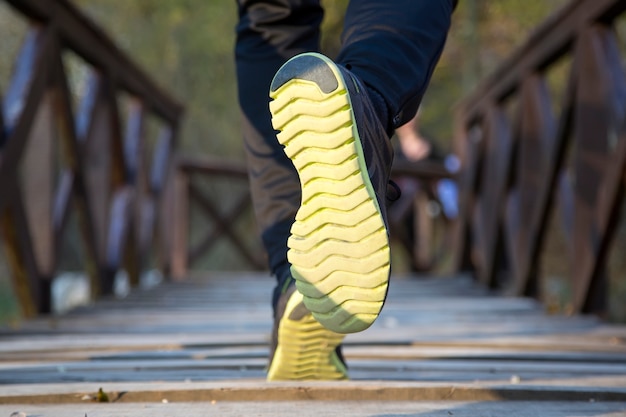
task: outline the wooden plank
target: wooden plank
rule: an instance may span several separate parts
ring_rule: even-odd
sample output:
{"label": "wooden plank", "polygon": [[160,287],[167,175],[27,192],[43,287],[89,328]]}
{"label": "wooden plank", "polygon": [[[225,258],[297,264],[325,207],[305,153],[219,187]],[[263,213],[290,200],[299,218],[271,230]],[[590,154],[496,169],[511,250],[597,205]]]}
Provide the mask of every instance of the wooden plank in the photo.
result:
{"label": "wooden plank", "polygon": [[302,417],[336,415],[348,417],[375,416],[396,416],[465,417],[514,415],[518,417],[569,417],[583,415],[589,417],[617,417],[626,412],[626,405],[614,402],[606,403],[583,401],[573,403],[553,401],[545,401],[533,403],[509,401],[477,402],[445,401],[403,401],[399,402],[385,401],[340,401],[324,402],[308,400],[272,402],[226,402],[209,400],[205,402],[175,402],[169,401],[145,403],[91,403],[60,405],[0,405],[0,412],[7,416],[16,410],[26,410],[28,415],[39,415],[49,417],[83,416],[115,417],[130,415],[137,417],[170,417],[174,415],[189,417],[205,417],[209,415],[218,415],[224,417],[237,417],[245,415],[276,417],[290,417],[297,415]]}
{"label": "wooden plank", "polygon": [[[266,346],[253,348],[223,349],[218,355],[208,351],[170,352],[145,352],[129,354],[115,353],[94,354],[83,360],[71,357],[66,360],[30,361],[22,360],[3,362],[0,372],[0,384],[47,383],[78,381],[98,382],[141,381],[209,381],[220,379],[264,378],[268,352]],[[349,373],[353,381],[374,380],[394,380],[430,382],[485,382],[537,384],[547,380],[558,379],[580,386],[589,386],[588,378],[612,380],[611,386],[626,388],[626,368],[623,357],[605,357],[604,361],[584,355],[565,357],[535,355],[527,357],[521,351],[517,356],[503,357],[460,354],[456,357],[426,358],[411,355],[404,357],[381,356],[372,351],[372,356],[353,356],[350,349],[346,347],[346,357],[350,365]]]}
{"label": "wooden plank", "polygon": [[488,109],[484,123],[486,132],[485,139],[485,164],[481,181],[483,188],[482,194],[484,198],[480,200],[479,215],[480,226],[483,231],[483,239],[480,252],[482,256],[482,263],[478,269],[480,280],[491,288],[497,288],[497,274],[498,262],[503,249],[499,238],[503,213],[503,207],[513,165],[512,161],[513,151],[513,138],[511,124],[507,118],[503,108],[492,105]]}
{"label": "wooden plank", "polygon": [[575,290],[574,305],[577,311],[603,313],[608,309],[605,264],[613,232],[609,226],[616,224],[621,191],[620,182],[623,160],[626,151],[623,145],[624,137],[623,110],[620,104],[626,100],[626,84],[616,37],[612,30],[601,25],[597,25],[586,30],[577,49],[579,64],[579,100],[576,111],[576,155],[575,166],[577,179],[575,189],[574,254],[579,266],[573,273]]}
{"label": "wooden plank", "polygon": [[[587,409],[590,416],[626,410],[626,326],[607,325],[592,317],[547,315],[534,299],[499,297],[465,276],[435,279],[422,276],[393,276],[387,302],[380,317],[368,331],[346,337],[344,346],[351,382],[265,382],[265,375],[272,322],[269,302],[274,279],[263,273],[213,272],[193,275],[185,282],[166,282],[158,286],[136,290],[124,299],[104,299],[61,316],[42,317],[22,323],[20,328],[4,328],[0,333],[0,412],[23,410],[29,416],[41,407],[61,413],[78,410],[96,415],[119,412],[124,404],[133,416],[148,408],[169,404],[203,410],[224,403],[244,414],[258,413],[263,404],[308,404],[317,415],[329,405],[353,401],[386,404],[385,414],[402,406],[432,404],[431,410],[446,410],[444,415],[480,412],[515,409],[519,416],[543,415],[574,416]],[[101,387],[115,404],[94,404],[92,399]],[[352,408],[354,415],[371,415],[371,409]],[[605,408],[584,408],[593,405]]]}
{"label": "wooden plank", "polygon": [[154,194],[158,195],[164,191],[168,175],[170,171],[170,165],[172,164],[175,139],[174,128],[167,126],[160,127],[160,129],[156,148],[152,157],[150,175],[150,191]]}
{"label": "wooden plank", "polygon": [[[132,225],[132,204],[135,198],[135,191],[132,187],[128,186],[116,191],[111,200],[111,207],[109,211],[109,229],[107,235],[107,240],[106,261],[105,266],[107,270],[113,273],[122,267],[128,251],[132,250],[129,243]],[[103,277],[103,280],[100,285],[100,294],[109,295],[113,293],[114,278],[111,274]]]}
{"label": "wooden plank", "polygon": [[413,162],[406,160],[400,160],[398,159],[393,162],[391,173],[392,176],[408,176],[420,179],[435,179],[449,178],[452,176],[443,163],[428,160],[424,160]]}
{"label": "wooden plank", "polygon": [[11,204],[2,214],[2,230],[4,237],[8,243],[7,248],[7,257],[8,263],[13,272],[12,277],[22,312],[28,318],[40,313],[46,313],[51,312],[49,280],[42,280],[37,264],[31,236],[29,232],[27,219],[21,191],[16,184],[11,184],[3,190],[5,195],[11,196]]}
{"label": "wooden plank", "polygon": [[[16,75],[14,76],[4,101],[5,126],[7,133],[4,144],[2,162],[0,166],[0,189],[5,189],[9,187],[8,183],[16,180],[19,163],[27,143],[27,138],[34,123],[37,111],[45,96],[49,80],[49,68],[48,61],[53,49],[53,31],[47,30],[31,29],[23,45],[16,67]],[[0,193],[0,209],[4,207],[8,200],[7,193]]]}
{"label": "wooden plank", "polygon": [[461,164],[461,169],[457,180],[459,184],[459,214],[457,222],[454,249],[454,266],[455,270],[460,271],[471,269],[472,263],[472,243],[471,234],[472,230],[471,225],[473,213],[477,198],[477,192],[478,180],[480,176],[480,166],[482,159],[482,136],[479,127],[474,125],[470,126],[458,113],[456,116],[457,131],[462,131],[463,139],[467,138],[463,145],[463,153],[464,157]]}
{"label": "wooden plank", "polygon": [[177,165],[178,169],[191,173],[200,173],[208,175],[225,175],[231,177],[236,177],[247,180],[248,174],[245,164],[238,162],[214,158],[183,156],[177,156]]}
{"label": "wooden plank", "polygon": [[41,99],[29,132],[26,137],[20,139],[26,142],[21,159],[18,176],[20,180],[24,202],[25,215],[27,220],[28,231],[31,235],[35,257],[40,273],[45,276],[51,278],[56,265],[55,248],[54,230],[52,222],[52,213],[54,182],[54,165],[56,157],[56,149],[55,144],[58,133],[56,122],[57,116],[54,111],[53,96],[49,90]]}
{"label": "wooden plank", "polygon": [[170,202],[171,226],[169,231],[171,235],[170,260],[171,276],[173,280],[182,281],[188,274],[189,229],[189,224],[190,212],[189,201],[190,197],[189,184],[190,179],[188,175],[178,170],[174,170],[173,175],[171,189]]}
{"label": "wooden plank", "polygon": [[[567,406],[574,407],[581,402],[615,402],[623,408],[626,392],[625,388],[614,388],[603,391],[596,387],[562,389],[558,386],[529,385],[525,386],[494,383],[460,383],[452,385],[444,383],[393,381],[321,382],[293,382],[260,383],[250,379],[241,381],[187,382],[182,384],[162,383],[108,383],[104,389],[112,402],[125,403],[160,403],[166,400],[171,403],[188,401],[197,402],[262,402],[313,401],[317,403],[337,401],[377,401],[382,403],[409,401],[542,401],[568,402]],[[72,383],[41,385],[16,385],[8,388],[0,397],[0,404],[43,404],[85,403],[84,396],[94,396],[102,386],[102,382],[94,383]]]}
{"label": "wooden plank", "polygon": [[539,290],[537,253],[533,250],[541,244],[537,241],[543,236],[533,227],[538,223],[536,219],[545,217],[544,208],[536,197],[542,188],[549,170],[550,154],[555,138],[555,126],[551,109],[551,104],[545,80],[538,74],[532,74],[525,79],[522,86],[521,97],[519,135],[518,145],[519,151],[517,170],[517,187],[519,191],[519,208],[520,222],[523,226],[519,230],[519,235],[514,250],[518,251],[517,257],[519,260],[515,272],[515,294],[529,296],[538,296]]}
{"label": "wooden plank", "polygon": [[83,182],[85,187],[87,205],[91,211],[92,227],[95,243],[96,258],[102,263],[106,256],[106,243],[112,183],[113,157],[113,138],[118,127],[114,119],[113,111],[105,95],[104,80],[92,70],[88,79],[88,86],[79,106],[76,117],[77,140],[80,145],[82,156],[80,161],[84,174]]}

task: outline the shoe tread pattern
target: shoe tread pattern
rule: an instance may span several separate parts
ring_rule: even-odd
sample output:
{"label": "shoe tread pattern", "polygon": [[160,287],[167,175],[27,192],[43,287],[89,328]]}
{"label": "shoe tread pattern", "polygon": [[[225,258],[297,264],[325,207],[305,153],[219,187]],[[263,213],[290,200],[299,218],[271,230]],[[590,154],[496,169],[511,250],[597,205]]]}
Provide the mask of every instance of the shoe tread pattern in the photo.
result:
{"label": "shoe tread pattern", "polygon": [[[300,75],[287,63],[276,76],[281,82],[273,84],[270,94],[274,100],[270,104],[274,128],[279,131],[278,138],[299,174],[302,190],[302,203],[291,230],[288,257],[298,290],[303,294],[305,305],[324,326],[339,333],[349,333],[361,331],[370,326],[381,310],[387,290],[389,270],[389,248],[387,231],[368,175],[345,81],[332,62],[319,57],[332,71],[315,71],[317,77],[334,77],[337,88],[331,91],[319,87],[333,85],[332,81],[316,79],[308,74]],[[284,70],[291,78],[281,76]]]}
{"label": "shoe tread pattern", "polygon": [[290,317],[293,310],[301,306],[303,296],[295,291],[288,301],[285,313],[281,319],[278,329],[278,344],[268,371],[267,379],[271,381],[288,380],[336,380],[347,379],[347,370],[336,354],[336,348],[342,342],[344,335],[333,332],[325,328],[309,313],[296,319]]}

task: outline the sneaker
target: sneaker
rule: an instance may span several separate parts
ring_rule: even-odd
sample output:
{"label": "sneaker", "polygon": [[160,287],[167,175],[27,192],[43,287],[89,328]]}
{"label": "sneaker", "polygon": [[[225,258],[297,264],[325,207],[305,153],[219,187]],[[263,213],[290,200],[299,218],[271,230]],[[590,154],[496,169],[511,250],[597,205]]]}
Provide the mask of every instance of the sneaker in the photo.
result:
{"label": "sneaker", "polygon": [[336,380],[347,379],[347,368],[341,354],[340,345],[345,336],[331,331],[322,326],[305,307],[302,301],[303,297],[292,284],[285,293],[279,298],[274,325],[270,362],[267,377],[268,381],[285,380]]}
{"label": "sneaker", "polygon": [[298,172],[302,189],[302,200],[288,240],[288,258],[298,291],[302,293],[304,304],[317,320],[328,329],[339,333],[354,333],[368,328],[380,314],[387,293],[390,269],[390,255],[385,200],[393,153],[389,139],[376,114],[365,87],[354,75],[325,56],[314,53],[305,53],[292,58],[279,69],[272,82],[270,109],[274,128],[280,132],[277,137]]}

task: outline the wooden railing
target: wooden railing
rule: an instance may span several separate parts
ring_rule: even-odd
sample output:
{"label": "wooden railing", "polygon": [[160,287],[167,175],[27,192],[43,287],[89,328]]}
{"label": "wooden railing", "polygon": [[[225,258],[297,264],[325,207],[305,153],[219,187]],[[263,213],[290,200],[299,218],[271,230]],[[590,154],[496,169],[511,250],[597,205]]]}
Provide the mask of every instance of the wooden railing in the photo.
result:
{"label": "wooden railing", "polygon": [[[400,199],[390,204],[388,208],[388,217],[391,231],[392,245],[397,242],[404,248],[407,255],[406,262],[410,271],[417,272],[432,272],[436,270],[445,270],[444,264],[449,257],[453,226],[456,221],[456,214],[450,212],[442,198],[441,188],[442,180],[449,181],[453,175],[442,162],[438,161],[425,160],[414,162],[403,160],[395,160],[392,169],[392,180],[398,183],[402,193]],[[448,204],[452,203],[456,212],[456,202],[448,199]]]}
{"label": "wooden railing", "polygon": [[[242,268],[265,269],[267,264],[259,238],[259,233],[254,223],[246,168],[243,163],[223,161],[212,158],[198,158],[178,157],[170,216],[172,234],[170,255],[171,274],[174,279],[184,279],[200,259],[208,257],[221,237],[227,238],[242,264]],[[452,176],[441,164],[427,161],[418,163],[399,162],[393,166],[392,177],[409,180],[414,184],[405,190],[401,200],[393,204],[388,212],[392,238],[405,247],[410,269],[422,271],[432,269],[443,256],[443,252],[448,250],[450,242],[448,230],[451,222],[442,212],[435,184],[440,180]],[[199,217],[207,218],[208,224],[199,228]],[[244,225],[243,230],[236,230],[240,224]],[[195,220],[193,214],[195,208],[196,213]]]}
{"label": "wooden railing", "polygon": [[[459,269],[474,269],[482,282],[492,287],[504,287],[518,295],[540,296],[542,273],[541,266],[548,230],[559,225],[552,217],[559,218],[567,246],[559,262],[571,267],[569,276],[573,289],[572,309],[578,312],[605,312],[607,307],[607,261],[623,202],[626,173],[626,83],[617,31],[618,19],[626,8],[626,2],[621,0],[575,0],[539,27],[526,43],[470,96],[460,104],[456,117],[456,140],[462,161],[461,188],[461,215],[457,237],[456,264]],[[569,70],[562,78],[559,72]]]}
{"label": "wooden railing", "polygon": [[[179,157],[177,161],[170,218],[172,235],[170,253],[171,276],[178,281],[187,277],[189,271],[202,257],[206,258],[221,238],[227,238],[243,263],[240,267],[261,270],[266,268],[265,256],[260,244],[259,234],[253,219],[251,196],[249,191],[247,170],[243,163],[204,158]],[[237,227],[240,223],[245,225],[245,229],[238,232]],[[192,216],[194,208],[199,219]],[[205,225],[197,227],[203,223],[201,219],[206,219]]]}
{"label": "wooden railing", "polygon": [[[1,233],[17,294],[26,315],[49,312],[51,283],[62,267],[60,255],[69,220],[76,214],[81,231],[79,247],[83,254],[75,254],[90,279],[93,295],[112,293],[115,274],[123,270],[129,274],[131,282],[136,283],[162,245],[161,212],[163,190],[168,180],[182,107],[162,91],[89,20],[65,0],[5,0],[29,25],[9,86],[4,92],[3,110],[0,115],[0,199]],[[68,80],[66,58],[68,54],[81,62],[88,75],[83,91],[73,91]]]}

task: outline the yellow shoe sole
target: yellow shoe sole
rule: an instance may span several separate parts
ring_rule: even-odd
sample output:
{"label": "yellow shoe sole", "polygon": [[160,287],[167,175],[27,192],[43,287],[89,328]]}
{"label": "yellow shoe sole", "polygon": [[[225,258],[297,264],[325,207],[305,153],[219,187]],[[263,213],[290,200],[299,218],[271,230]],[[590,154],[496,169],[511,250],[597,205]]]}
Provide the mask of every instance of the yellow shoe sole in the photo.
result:
{"label": "yellow shoe sole", "polygon": [[279,324],[278,333],[278,344],[268,371],[267,381],[292,380],[336,380],[347,379],[347,369],[336,353],[337,346],[342,342],[344,335],[335,333],[325,328],[308,312],[301,317],[297,317],[299,312],[294,312],[298,307],[302,308],[302,295],[295,291],[288,301],[284,314]]}
{"label": "yellow shoe sole", "polygon": [[[304,303],[318,321],[330,330],[340,333],[351,333],[361,331],[369,327],[379,315],[387,293],[390,265],[389,239],[380,208],[368,174],[360,138],[345,80],[334,63],[322,55],[312,53],[299,55],[288,62],[277,74],[272,85],[270,109],[274,128],[279,131],[278,139],[297,170],[302,187],[302,200],[288,242],[288,257],[297,288],[304,296]],[[311,63],[314,71],[299,71],[303,66]]]}

